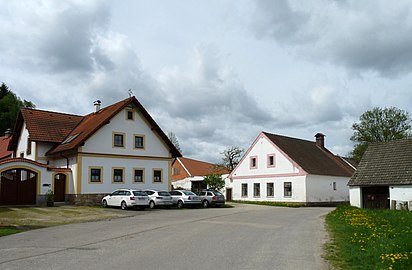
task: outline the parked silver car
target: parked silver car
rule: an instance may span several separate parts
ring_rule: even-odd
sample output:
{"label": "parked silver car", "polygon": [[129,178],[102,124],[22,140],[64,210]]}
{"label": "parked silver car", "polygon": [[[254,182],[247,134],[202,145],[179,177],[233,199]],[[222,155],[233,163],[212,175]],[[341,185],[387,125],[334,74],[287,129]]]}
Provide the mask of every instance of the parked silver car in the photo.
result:
{"label": "parked silver car", "polygon": [[135,207],[140,209],[144,209],[149,206],[149,196],[144,192],[136,190],[130,189],[118,189],[110,194],[102,198],[102,206],[105,207],[112,206],[121,207],[121,209],[125,210],[130,207]]}
{"label": "parked silver car", "polygon": [[167,191],[160,191],[151,189],[147,189],[143,191],[149,196],[149,208],[153,209],[154,208],[158,206],[164,206],[169,208],[171,207],[173,203],[172,198],[169,192]]}
{"label": "parked silver car", "polygon": [[225,198],[223,194],[218,191],[214,190],[202,190],[199,194],[200,197],[202,202],[203,207],[208,208],[206,207],[213,206],[219,207],[225,204]]}
{"label": "parked silver car", "polygon": [[175,205],[179,208],[183,208],[185,206],[190,206],[188,205],[194,206],[201,205],[201,201],[199,196],[194,193],[190,191],[184,190],[174,190],[170,192],[170,193],[173,199],[173,205]]}

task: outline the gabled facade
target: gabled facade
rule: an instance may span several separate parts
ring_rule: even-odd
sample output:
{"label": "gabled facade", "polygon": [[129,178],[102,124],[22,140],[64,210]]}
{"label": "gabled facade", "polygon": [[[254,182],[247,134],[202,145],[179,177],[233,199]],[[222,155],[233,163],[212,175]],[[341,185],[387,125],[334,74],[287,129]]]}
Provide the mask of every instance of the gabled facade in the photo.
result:
{"label": "gabled facade", "polygon": [[101,197],[117,188],[133,188],[137,189],[150,188],[168,190],[170,186],[172,159],[181,155],[157,124],[135,97],[131,97],[107,107],[100,109],[100,103],[96,103],[96,111],[85,116],[65,114],[25,108],[19,114],[9,148],[13,153],[13,158],[0,162],[0,170],[3,182],[7,182],[6,176],[17,168],[27,170],[36,176],[36,203],[41,203],[47,190],[52,190],[55,194],[60,194],[60,200],[83,204],[98,203]]}
{"label": "gabled facade", "polygon": [[397,209],[406,208],[412,211],[412,172],[411,168],[412,160],[412,139],[402,139],[387,142],[375,143],[369,145],[360,162],[357,170],[353,175],[348,184],[350,189],[350,201],[351,205],[362,208],[386,208]]}
{"label": "gabled facade", "polygon": [[181,188],[192,191],[197,192],[202,189],[206,189],[207,187],[203,182],[205,176],[212,174],[221,174],[223,179],[226,179],[228,175],[228,171],[224,168],[215,164],[188,158],[184,157],[178,157],[173,161],[172,166],[172,186],[174,189]]}
{"label": "gabled facade", "polygon": [[316,136],[316,143],[304,140],[262,132],[256,139],[247,151],[237,166],[229,176],[233,181],[233,200],[287,202],[313,204],[333,204],[349,201],[349,194],[347,184],[354,170],[348,163],[333,154],[324,147],[324,135],[319,133]]}

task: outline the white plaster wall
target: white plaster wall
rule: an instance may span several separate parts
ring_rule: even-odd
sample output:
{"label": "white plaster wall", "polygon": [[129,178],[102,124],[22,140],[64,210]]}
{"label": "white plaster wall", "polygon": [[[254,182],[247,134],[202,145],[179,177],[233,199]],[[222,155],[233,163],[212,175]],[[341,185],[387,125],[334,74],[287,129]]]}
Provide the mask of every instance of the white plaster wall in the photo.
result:
{"label": "white plaster wall", "polygon": [[349,193],[350,205],[353,206],[360,208],[361,208],[362,204],[362,191],[360,187],[358,186],[350,186],[349,189]]}
{"label": "white plaster wall", "polygon": [[22,131],[18,140],[18,142],[16,154],[17,156],[15,157],[20,157],[20,153],[24,153],[24,157],[28,159],[34,160],[34,149],[33,145],[34,145],[32,142],[32,150],[30,155],[27,155],[26,151],[27,149],[27,139],[29,135],[25,122],[24,124],[23,122]]}
{"label": "white plaster wall", "polygon": [[192,186],[192,183],[193,177],[189,177],[176,181],[172,182],[172,185],[174,189],[181,188],[188,190],[191,190]]}
{"label": "white plaster wall", "polygon": [[[250,150],[245,156],[240,163],[232,176],[235,178],[238,176],[251,176],[255,175],[276,174],[283,174],[298,173],[299,171],[293,164],[290,160],[285,157],[278,149],[261,134],[253,146]],[[267,159],[267,154],[275,154],[275,167],[268,168]],[[257,163],[258,165],[256,169],[250,169],[250,157],[257,156]]]}
{"label": "white plaster wall", "polygon": [[37,157],[39,162],[43,163],[47,163],[47,158],[45,154],[46,154],[46,152],[50,150],[53,146],[53,144],[40,142],[35,142],[37,150]]}
{"label": "white plaster wall", "polygon": [[72,171],[69,175],[68,179],[65,180],[69,181],[68,183],[68,193],[66,194],[76,194],[76,188],[77,164],[77,160],[75,156],[72,156],[68,157],[69,162],[69,166],[67,167],[67,160],[64,158],[54,160],[50,161],[50,166],[52,167],[63,168],[68,168],[72,170]]}
{"label": "white plaster wall", "polygon": [[[126,120],[126,114],[127,110],[125,109],[120,112],[109,121],[111,122],[100,129],[86,141],[84,146],[82,148],[82,152],[93,153],[99,153],[110,154],[147,156],[156,157],[169,157],[169,150],[163,142],[158,136],[155,132],[154,133],[139,113],[135,112],[134,115],[134,121]],[[125,141],[125,148],[113,147],[112,143],[113,137],[113,132],[125,133],[124,139]],[[134,149],[134,134],[139,135],[145,135],[145,149]]]}
{"label": "white plaster wall", "polygon": [[[349,188],[347,184],[350,178],[350,177],[323,176],[316,175],[308,175],[306,178],[306,202],[336,202],[349,201]],[[336,182],[336,190],[333,189],[333,182]]]}
{"label": "white plaster wall", "polygon": [[402,201],[412,201],[412,185],[398,185],[396,186],[390,186],[389,191],[391,200]]}
{"label": "white plaster wall", "polygon": [[[82,190],[81,194],[105,193],[109,193],[118,188],[149,189],[170,190],[169,182],[170,184],[169,173],[169,160],[158,160],[136,159],[114,158],[95,157],[83,156],[82,159],[82,184],[81,182]],[[103,183],[89,183],[89,166],[96,167],[103,167]],[[123,167],[124,171],[125,179],[124,183],[112,183],[112,167]],[[145,168],[145,179],[144,183],[133,183],[133,168]],[[162,183],[153,183],[153,169],[163,169],[163,179]]]}
{"label": "white plaster wall", "polygon": [[[234,200],[261,201],[291,202],[306,202],[305,190],[306,190],[305,184],[306,184],[305,180],[306,176],[296,176],[294,177],[283,177],[265,178],[243,179],[233,179],[233,185],[232,194]],[[292,182],[292,197],[284,197],[284,182]],[[267,197],[267,183],[274,183],[274,197]],[[241,197],[241,187],[243,183],[248,183],[248,197]],[[260,197],[254,197],[253,194],[254,183],[260,183]]]}

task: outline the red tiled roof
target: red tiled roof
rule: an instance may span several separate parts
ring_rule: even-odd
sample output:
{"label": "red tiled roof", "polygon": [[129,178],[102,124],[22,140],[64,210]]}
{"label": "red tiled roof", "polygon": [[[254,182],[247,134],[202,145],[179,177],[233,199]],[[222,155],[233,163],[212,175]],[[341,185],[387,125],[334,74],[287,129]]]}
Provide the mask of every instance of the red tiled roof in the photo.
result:
{"label": "red tiled roof", "polygon": [[3,136],[4,137],[0,137],[0,160],[4,158],[11,157],[12,153],[12,151],[8,151],[8,146],[11,139],[11,137]]}
{"label": "red tiled roof", "polygon": [[24,158],[20,158],[20,157],[18,158],[11,158],[5,159],[0,161],[0,165],[1,165],[14,162],[21,162],[32,163],[30,164],[36,165],[40,167],[47,168],[47,170],[51,171],[62,172],[71,172],[71,169],[69,168],[63,168],[49,167],[48,165],[32,160]]}
{"label": "red tiled roof", "polygon": [[225,174],[229,173],[227,169],[218,165],[205,162],[188,158],[182,157],[179,158],[179,159],[188,171],[191,176],[205,176],[211,174]]}
{"label": "red tiled roof", "polygon": [[340,176],[351,177],[354,172],[353,168],[345,162],[325,148],[320,147],[314,142],[278,135],[263,132],[263,134],[277,146],[295,162],[304,169],[307,173],[317,175]]}

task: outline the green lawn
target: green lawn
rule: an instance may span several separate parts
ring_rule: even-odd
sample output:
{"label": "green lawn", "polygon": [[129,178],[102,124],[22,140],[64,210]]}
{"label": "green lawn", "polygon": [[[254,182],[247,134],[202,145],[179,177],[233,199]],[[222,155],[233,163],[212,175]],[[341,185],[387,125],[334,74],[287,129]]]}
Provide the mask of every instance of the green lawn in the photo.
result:
{"label": "green lawn", "polygon": [[107,209],[100,207],[77,206],[67,205],[54,207],[0,207],[0,237],[28,230],[65,224],[101,220],[128,216],[137,214],[135,210],[121,211],[118,209]]}
{"label": "green lawn", "polygon": [[412,212],[403,211],[372,209],[362,209],[356,208],[346,205],[341,205],[327,215],[326,221],[332,240],[325,247],[327,253],[326,257],[332,265],[339,269],[412,269]]}

